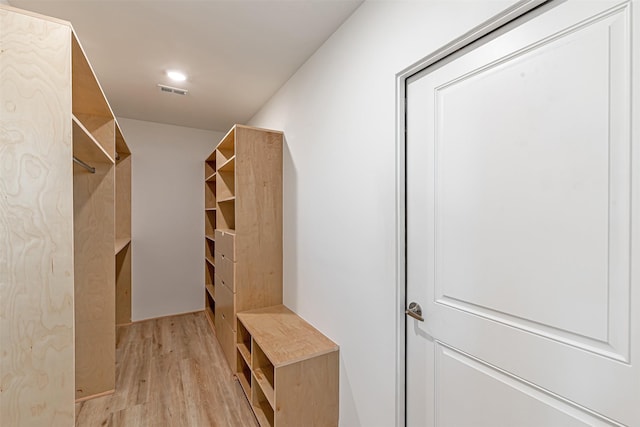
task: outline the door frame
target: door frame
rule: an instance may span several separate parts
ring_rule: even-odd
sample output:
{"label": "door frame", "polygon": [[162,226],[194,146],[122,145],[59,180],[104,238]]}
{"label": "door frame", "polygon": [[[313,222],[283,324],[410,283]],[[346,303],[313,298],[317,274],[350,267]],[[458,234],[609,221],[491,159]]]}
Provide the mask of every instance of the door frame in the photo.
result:
{"label": "door frame", "polygon": [[417,73],[465,48],[469,48],[471,44],[488,35],[502,28],[536,8],[544,4],[555,4],[564,0],[521,0],[440,48],[402,70],[396,74],[396,195],[395,199],[396,211],[396,342],[396,427],[406,427],[406,421],[406,318],[405,309],[407,305],[406,296],[406,272],[407,268],[406,261],[406,85],[409,78]]}

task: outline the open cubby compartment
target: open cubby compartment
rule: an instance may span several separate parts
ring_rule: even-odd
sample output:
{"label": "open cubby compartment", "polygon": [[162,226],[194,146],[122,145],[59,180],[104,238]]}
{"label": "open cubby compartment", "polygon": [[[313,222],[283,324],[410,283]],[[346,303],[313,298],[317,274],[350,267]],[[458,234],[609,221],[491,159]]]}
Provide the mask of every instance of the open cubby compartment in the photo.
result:
{"label": "open cubby compartment", "polygon": [[[274,427],[274,410],[268,401],[264,393],[260,387],[251,387],[251,403],[255,414],[261,427]],[[255,381],[255,376],[253,378]]]}
{"label": "open cubby compartment", "polygon": [[206,181],[210,181],[215,176],[216,168],[216,153],[215,151],[206,159],[205,164],[205,179]]}
{"label": "open cubby compartment", "polygon": [[116,144],[116,123],[112,112],[101,88],[79,42],[73,33],[72,38],[72,113],[101,145],[111,158],[115,160]]}
{"label": "open cubby compartment", "polygon": [[217,208],[217,215],[216,219],[218,228],[232,231],[235,230],[235,200],[228,200],[226,201],[218,201]]}
{"label": "open cubby compartment", "polygon": [[216,208],[216,181],[205,181],[205,209],[210,210]]}
{"label": "open cubby compartment", "polygon": [[122,133],[120,128],[116,120],[115,127],[115,147],[116,151],[115,156],[116,163],[119,163],[127,159],[131,154],[131,153],[122,134]]}
{"label": "open cubby compartment", "polygon": [[[101,150],[93,151],[96,147],[91,141],[92,137],[79,129],[74,120],[73,133],[73,151],[75,156],[86,147],[83,160],[96,170],[92,173],[74,162],[73,175],[74,270],[74,274],[75,350],[75,381],[76,399],[81,399],[113,389],[115,376],[116,272],[116,262],[114,258],[115,224],[114,208],[115,198],[115,165]],[[97,376],[96,371],[104,374]]]}
{"label": "open cubby compartment", "polygon": [[116,185],[115,189],[116,193],[115,197],[116,237],[116,250],[131,242],[131,154],[119,128],[116,122]]}
{"label": "open cubby compartment", "polygon": [[[104,164],[113,165],[114,161],[77,118],[73,117],[72,124],[73,157],[83,162],[89,167],[93,167],[97,164]],[[74,168],[81,165],[74,162]],[[86,168],[84,172],[91,173]]]}
{"label": "open cubby compartment", "polygon": [[213,239],[215,235],[216,223],[216,211],[214,210],[209,210],[205,212],[205,235],[211,237],[209,238]]}
{"label": "open cubby compartment", "polygon": [[215,287],[214,283],[215,267],[209,263],[205,261],[205,286],[213,298],[215,299]]}
{"label": "open cubby compartment", "polygon": [[236,173],[233,170],[229,171],[219,171],[216,181],[216,195],[219,201],[223,201],[235,198],[235,178],[234,173]]}
{"label": "open cubby compartment", "polygon": [[235,154],[235,125],[225,136],[220,142],[216,148],[215,154],[216,158],[216,164],[219,169],[223,165],[232,158]]}
{"label": "open cubby compartment", "polygon": [[209,262],[211,265],[215,265],[215,259],[214,255],[215,251],[215,242],[209,239],[205,239],[205,257]]}
{"label": "open cubby compartment", "polygon": [[205,290],[205,312],[208,318],[211,323],[215,328],[215,301],[213,297],[208,291],[209,290]]}
{"label": "open cubby compartment", "polygon": [[236,375],[241,385],[243,390],[249,399],[251,395],[251,371],[249,366],[246,361],[240,353],[237,353],[237,371]]}
{"label": "open cubby compartment", "polygon": [[251,365],[251,336],[248,331],[239,320],[237,323],[237,349],[240,356],[244,359],[246,364]]}
{"label": "open cubby compartment", "polygon": [[117,252],[115,257],[116,271],[116,325],[131,324],[131,249],[130,244],[126,244],[123,249]]}
{"label": "open cubby compartment", "polygon": [[252,357],[251,364],[253,371],[255,380],[262,390],[266,398],[273,408],[275,406],[274,397],[274,366],[262,350],[260,346],[253,339],[251,357]]}

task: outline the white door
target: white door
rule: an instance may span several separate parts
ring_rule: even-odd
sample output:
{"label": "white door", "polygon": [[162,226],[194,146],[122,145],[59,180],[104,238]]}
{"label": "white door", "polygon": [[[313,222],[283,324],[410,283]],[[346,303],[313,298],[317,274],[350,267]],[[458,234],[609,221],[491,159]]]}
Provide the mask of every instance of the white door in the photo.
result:
{"label": "white door", "polygon": [[550,5],[462,54],[438,63],[407,80],[407,134],[406,153],[407,207],[407,301],[420,304],[425,322],[407,317],[407,426],[494,427],[613,425],[640,426],[640,60],[639,2],[569,1]]}

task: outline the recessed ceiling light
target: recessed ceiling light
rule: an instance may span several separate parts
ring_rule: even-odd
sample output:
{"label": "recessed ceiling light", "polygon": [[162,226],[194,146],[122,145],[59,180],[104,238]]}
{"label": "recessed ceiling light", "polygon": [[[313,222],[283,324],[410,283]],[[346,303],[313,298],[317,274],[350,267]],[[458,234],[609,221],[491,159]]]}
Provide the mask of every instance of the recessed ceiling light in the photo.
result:
{"label": "recessed ceiling light", "polygon": [[185,81],[187,77],[186,76],[184,73],[178,71],[172,70],[171,71],[167,71],[167,76],[171,79],[175,81]]}

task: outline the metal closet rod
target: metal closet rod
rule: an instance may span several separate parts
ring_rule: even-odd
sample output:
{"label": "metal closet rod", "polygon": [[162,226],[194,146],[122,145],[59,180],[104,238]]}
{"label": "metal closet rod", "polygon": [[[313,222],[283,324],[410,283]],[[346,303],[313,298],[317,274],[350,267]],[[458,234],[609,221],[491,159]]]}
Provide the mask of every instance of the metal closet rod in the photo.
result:
{"label": "metal closet rod", "polygon": [[73,157],[73,161],[87,170],[91,173],[95,174],[96,170],[95,168],[91,166],[74,156]]}

